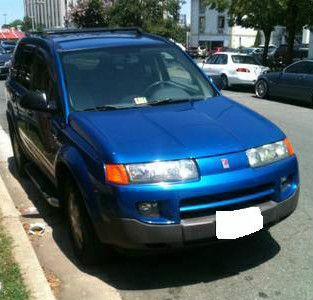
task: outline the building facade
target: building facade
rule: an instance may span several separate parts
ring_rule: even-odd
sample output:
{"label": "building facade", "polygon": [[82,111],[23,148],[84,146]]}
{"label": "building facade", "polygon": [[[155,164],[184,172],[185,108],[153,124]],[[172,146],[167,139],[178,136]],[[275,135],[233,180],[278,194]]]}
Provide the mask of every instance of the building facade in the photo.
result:
{"label": "building facade", "polygon": [[248,47],[253,46],[256,37],[257,31],[236,26],[230,27],[229,24],[229,20],[227,12],[219,12],[216,10],[211,9],[207,6],[203,5],[201,0],[191,0],[191,23],[190,42],[190,46],[196,47],[199,45],[204,45],[210,49],[216,47],[222,47],[220,46],[236,48],[241,46]]}
{"label": "building facade", "polygon": [[74,2],[75,4],[76,0],[24,0],[25,16],[30,17],[33,22],[34,28],[42,27],[47,29],[64,27],[66,18],[67,8],[70,3]]}

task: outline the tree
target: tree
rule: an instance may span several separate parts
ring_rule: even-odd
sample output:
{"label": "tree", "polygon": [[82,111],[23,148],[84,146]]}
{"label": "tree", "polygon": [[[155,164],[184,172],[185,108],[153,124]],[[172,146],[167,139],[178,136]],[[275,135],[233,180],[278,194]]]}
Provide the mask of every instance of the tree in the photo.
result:
{"label": "tree", "polygon": [[183,28],[178,25],[179,17],[181,6],[185,1],[179,0],[131,0],[133,1],[125,0],[119,0],[114,3],[109,11],[110,25],[117,26],[137,26],[142,28],[146,31],[163,36],[168,38],[172,38],[177,41],[181,42],[185,42],[187,28]]}
{"label": "tree", "polygon": [[101,0],[78,0],[75,5],[71,4],[70,7],[69,17],[69,21],[73,23],[79,27],[106,27],[109,23],[107,9],[107,5],[105,1]]}
{"label": "tree", "polygon": [[293,58],[293,52],[296,34],[303,29],[304,26],[313,26],[313,0],[280,0],[285,13],[285,17],[283,25],[285,24],[288,35],[287,43],[288,41],[287,56],[287,63],[291,63]]}
{"label": "tree", "polygon": [[31,18],[26,16],[25,18],[24,16],[23,22],[21,28],[22,31],[24,32],[28,31],[32,29],[32,20]]}
{"label": "tree", "polygon": [[265,39],[265,46],[263,56],[263,63],[267,63],[268,48],[272,32],[275,26],[281,24],[283,19],[283,10],[281,0],[202,0],[203,2],[220,11],[224,11],[227,10],[230,18],[230,26],[237,25],[247,28],[252,28],[263,31]]}
{"label": "tree", "polygon": [[258,29],[257,33],[254,45],[255,47],[259,47],[261,43],[261,31],[259,30]]}
{"label": "tree", "polygon": [[104,0],[80,0],[74,5],[70,6],[69,21],[80,27],[110,26],[115,27],[129,27],[134,26],[139,27],[149,32],[172,38],[180,42],[184,42],[186,35],[186,28],[179,27],[178,23],[181,6],[185,1],[179,0],[120,0],[116,1]]}

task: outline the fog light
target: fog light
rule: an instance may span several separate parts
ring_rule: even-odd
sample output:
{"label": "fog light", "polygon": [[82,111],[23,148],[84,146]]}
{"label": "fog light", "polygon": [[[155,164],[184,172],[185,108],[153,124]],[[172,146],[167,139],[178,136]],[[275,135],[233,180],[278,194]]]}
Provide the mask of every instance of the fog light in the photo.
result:
{"label": "fog light", "polygon": [[159,211],[159,207],[158,202],[142,202],[138,204],[138,209],[141,214],[145,216],[152,217],[158,217],[160,216]]}
{"label": "fog light", "polygon": [[291,181],[292,181],[290,177],[285,177],[287,176],[281,178],[281,191],[284,191],[291,186]]}

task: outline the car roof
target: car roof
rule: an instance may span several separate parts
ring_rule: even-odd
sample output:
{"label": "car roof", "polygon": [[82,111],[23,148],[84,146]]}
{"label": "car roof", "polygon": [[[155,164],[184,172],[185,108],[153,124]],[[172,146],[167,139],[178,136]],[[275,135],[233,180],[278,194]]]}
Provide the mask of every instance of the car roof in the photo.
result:
{"label": "car roof", "polygon": [[170,42],[163,38],[142,32],[140,29],[136,28],[94,28],[92,29],[82,29],[60,30],[49,31],[40,33],[34,32],[29,33],[26,38],[22,39],[22,41],[26,42],[30,39],[35,42],[40,40],[40,43],[44,43],[49,45],[60,51],[71,51],[84,49],[88,49],[119,46],[142,45],[165,44]]}

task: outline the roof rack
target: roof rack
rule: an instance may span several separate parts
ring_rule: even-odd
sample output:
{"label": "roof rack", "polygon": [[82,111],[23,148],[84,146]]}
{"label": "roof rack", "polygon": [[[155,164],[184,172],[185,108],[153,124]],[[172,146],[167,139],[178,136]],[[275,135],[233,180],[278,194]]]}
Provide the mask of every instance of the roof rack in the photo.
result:
{"label": "roof rack", "polygon": [[106,33],[104,32],[111,33],[134,33],[137,35],[141,35],[143,32],[141,28],[137,27],[117,27],[115,28],[70,28],[64,29],[46,30],[38,32],[34,31],[30,31],[26,33],[28,37],[29,36],[33,36],[35,35],[39,36],[60,35],[76,34],[83,33]]}

